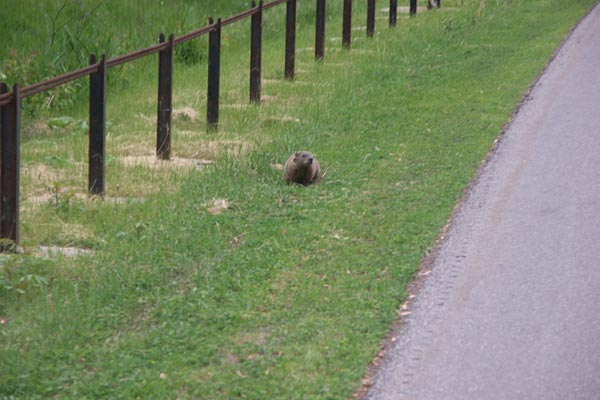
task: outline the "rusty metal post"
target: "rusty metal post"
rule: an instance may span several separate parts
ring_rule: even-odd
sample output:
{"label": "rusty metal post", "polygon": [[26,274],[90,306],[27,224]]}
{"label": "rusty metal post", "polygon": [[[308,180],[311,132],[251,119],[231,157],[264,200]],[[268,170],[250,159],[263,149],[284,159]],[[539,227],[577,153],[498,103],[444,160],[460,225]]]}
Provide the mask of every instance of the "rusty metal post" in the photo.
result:
{"label": "rusty metal post", "polygon": [[[103,196],[105,191],[105,154],[106,120],[106,58],[104,54],[98,62],[98,70],[90,75],[89,124],[89,164],[88,189],[90,194]],[[97,62],[96,54],[90,55],[90,64],[94,66]]]}
{"label": "rusty metal post", "polygon": [[410,4],[409,11],[410,16],[412,16],[416,15],[417,11],[417,0],[410,0]]}
{"label": "rusty metal post", "polygon": [[296,0],[287,0],[286,7],[286,38],[285,61],[285,79],[292,80],[294,79],[295,69],[295,53],[296,31]]}
{"label": "rusty metal post", "polygon": [[376,1],[374,0],[368,0],[367,11],[367,35],[368,37],[372,37],[374,33],[375,25],[375,10],[376,4],[375,6]]}
{"label": "rusty metal post", "polygon": [[[19,199],[20,177],[20,119],[21,97],[19,88],[16,83],[13,88],[12,101],[7,105],[0,107],[0,205],[0,238],[12,240],[16,246],[19,242]],[[15,247],[11,245],[1,245],[0,251],[14,251]],[[8,93],[8,86],[3,82],[0,86],[0,94]]]}
{"label": "rusty metal post", "polygon": [[343,47],[349,49],[351,45],[351,33],[352,11],[352,0],[344,0],[343,11],[343,28],[342,37]]}
{"label": "rusty metal post", "polygon": [[[169,38],[169,46],[159,52],[158,98],[157,117],[157,133],[156,154],[158,159],[166,160],[170,159],[171,145],[172,105],[172,89],[173,67],[173,46],[174,36],[172,33]],[[163,33],[160,33],[159,42],[164,44],[165,38]]]}
{"label": "rusty metal post", "polygon": [[[261,0],[258,6],[258,11],[251,15],[251,46],[250,69],[250,101],[256,103],[260,103],[261,91],[261,64],[262,42],[262,23],[263,1]],[[256,7],[255,1],[252,1],[252,8]]]}
{"label": "rusty metal post", "polygon": [[316,18],[315,53],[315,60],[320,60],[324,58],[325,38],[325,26],[326,0],[317,0]]}
{"label": "rusty metal post", "polygon": [[[207,124],[209,129],[213,128],[216,129],[218,125],[219,113],[220,78],[220,58],[221,36],[221,19],[218,19],[214,26],[213,30],[210,31],[209,36],[208,72],[207,114]],[[213,19],[209,18],[209,24],[213,25]]]}
{"label": "rusty metal post", "polygon": [[390,0],[389,13],[389,26],[392,27],[397,25],[397,0]]}

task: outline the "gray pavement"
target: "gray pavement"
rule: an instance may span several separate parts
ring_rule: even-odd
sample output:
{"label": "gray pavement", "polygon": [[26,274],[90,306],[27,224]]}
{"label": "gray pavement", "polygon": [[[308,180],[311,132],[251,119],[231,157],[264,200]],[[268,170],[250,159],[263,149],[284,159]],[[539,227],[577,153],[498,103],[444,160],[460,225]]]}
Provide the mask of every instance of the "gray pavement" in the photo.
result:
{"label": "gray pavement", "polygon": [[410,314],[402,325],[366,397],[370,400],[413,399],[600,399],[600,6],[597,6],[577,27],[532,90],[529,97],[515,117],[456,214],[422,287],[409,306]]}

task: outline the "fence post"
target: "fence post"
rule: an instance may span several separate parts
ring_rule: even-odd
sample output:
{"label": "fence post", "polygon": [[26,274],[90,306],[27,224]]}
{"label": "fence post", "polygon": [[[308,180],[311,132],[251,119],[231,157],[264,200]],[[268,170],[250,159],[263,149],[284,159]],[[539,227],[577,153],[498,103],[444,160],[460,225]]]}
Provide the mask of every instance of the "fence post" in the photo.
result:
{"label": "fence post", "polygon": [[[214,128],[216,129],[218,125],[219,113],[220,68],[220,53],[221,31],[221,19],[219,18],[215,24],[214,22],[214,28],[210,31],[209,36],[208,72],[207,114],[207,124],[209,129]],[[213,24],[213,19],[209,17],[209,24]]]}
{"label": "fence post", "polygon": [[325,23],[326,0],[317,0],[316,21],[316,27],[315,50],[315,60],[320,60],[324,58]]}
{"label": "fence post", "polygon": [[397,0],[390,0],[389,13],[389,26],[392,27],[397,25]]}
{"label": "fence post", "polygon": [[106,119],[106,58],[104,54],[97,64],[97,56],[93,53],[90,57],[90,65],[98,64],[97,70],[90,75],[89,124],[89,162],[88,189],[90,194],[103,196],[105,189],[105,141]]}
{"label": "fence post", "polygon": [[[18,245],[19,241],[19,198],[20,176],[20,119],[21,97],[19,88],[16,83],[13,87],[13,97],[10,104],[0,107],[0,196],[0,238],[13,240],[14,244],[0,244],[0,251],[15,251],[14,245]],[[0,94],[8,93],[8,88],[5,83],[0,83]]]}
{"label": "fence post", "polygon": [[286,39],[285,62],[285,79],[292,80],[294,79],[295,67],[295,52],[296,30],[296,0],[287,0],[286,7]]}
{"label": "fence post", "polygon": [[[158,159],[166,160],[170,159],[171,143],[172,107],[172,88],[173,66],[173,46],[174,36],[172,33],[169,38],[169,46],[159,52],[158,98],[157,117],[157,135],[156,154]],[[165,42],[165,36],[160,32],[159,39],[160,44]]]}
{"label": "fence post", "polygon": [[[261,92],[261,64],[262,42],[262,24],[263,2],[264,1],[260,0],[258,7],[258,11],[251,15],[251,48],[250,71],[250,101],[256,103],[260,102]],[[252,8],[257,7],[254,0],[252,2]]]}
{"label": "fence post", "polygon": [[367,35],[368,37],[372,37],[374,33],[375,23],[375,0],[368,0],[367,11]]}
{"label": "fence post", "polygon": [[417,11],[417,0],[410,0],[410,11],[409,9],[410,16],[412,16],[416,15]]}
{"label": "fence post", "polygon": [[343,47],[349,49],[351,45],[351,32],[352,10],[352,0],[344,0],[343,11],[343,28],[342,37]]}

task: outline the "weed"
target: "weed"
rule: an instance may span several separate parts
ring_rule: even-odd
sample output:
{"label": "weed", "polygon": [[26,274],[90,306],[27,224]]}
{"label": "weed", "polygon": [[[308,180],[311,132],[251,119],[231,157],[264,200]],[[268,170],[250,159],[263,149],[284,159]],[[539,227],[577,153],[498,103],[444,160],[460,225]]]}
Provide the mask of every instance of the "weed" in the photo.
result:
{"label": "weed", "polygon": [[34,291],[44,290],[48,284],[48,279],[38,273],[40,264],[39,260],[34,258],[14,255],[0,254],[0,313],[3,313],[8,303],[14,304],[16,300],[14,296],[23,296]]}

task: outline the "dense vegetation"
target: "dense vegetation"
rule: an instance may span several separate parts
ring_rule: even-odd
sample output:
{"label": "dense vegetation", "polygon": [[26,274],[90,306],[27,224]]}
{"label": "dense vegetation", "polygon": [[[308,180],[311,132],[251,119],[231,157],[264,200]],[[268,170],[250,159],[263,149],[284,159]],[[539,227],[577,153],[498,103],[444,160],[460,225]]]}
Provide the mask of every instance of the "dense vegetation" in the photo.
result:
{"label": "dense vegetation", "polygon": [[[388,29],[380,3],[375,38],[369,39],[356,29],[351,51],[341,51],[341,0],[329,0],[327,55],[321,63],[312,61],[314,1],[299,2],[297,77],[294,82],[283,81],[283,6],[265,15],[267,33],[263,57],[263,101],[260,106],[248,105],[248,71],[247,22],[224,30],[221,121],[218,131],[207,131],[205,121],[206,66],[201,57],[194,61],[178,60],[174,81],[173,161],[153,161],[156,108],[156,58],[151,58],[120,70],[108,93],[107,195],[104,200],[86,196],[87,137],[80,125],[49,123],[59,116],[85,122],[87,104],[83,101],[64,102],[59,110],[45,108],[47,94],[30,103],[31,113],[23,119],[22,172],[22,255],[0,255],[0,396],[23,398],[160,398],[345,399],[360,387],[365,369],[376,353],[405,296],[405,289],[513,109],[569,29],[597,1],[593,0],[443,0],[443,9],[400,18],[396,28]],[[16,58],[35,57],[29,81],[83,64],[92,50],[116,55],[145,45],[162,30],[180,32],[195,28],[211,14],[230,15],[246,7],[248,2],[173,1],[170,14],[160,1],[84,1],[20,2],[17,10],[0,2],[10,40]],[[308,188],[284,185],[280,166],[293,150],[313,150],[327,174],[321,184]],[[89,251],[76,258],[40,256],[40,245],[74,247]],[[355,5],[355,27],[364,26],[365,5]],[[14,56],[2,44],[0,65],[9,64]],[[84,79],[74,91],[86,92]],[[86,12],[97,17],[81,20]]]}
{"label": "dense vegetation", "polygon": [[[206,25],[209,17],[229,16],[250,8],[251,1],[237,0],[173,0],[169,1],[147,0],[56,0],[48,1],[20,0],[17,8],[13,0],[0,0],[3,19],[0,29],[0,35],[3,39],[0,49],[0,80],[12,84],[17,82],[24,86],[86,66],[89,62],[90,54],[105,54],[110,58],[149,46],[157,41],[159,32],[178,36]],[[176,47],[176,61],[183,64],[206,63],[207,53],[203,41],[194,41]],[[79,92],[85,88],[82,82],[53,90],[50,95],[54,97],[49,107],[63,109],[71,106],[77,101]],[[111,83],[123,86],[132,78],[129,66],[124,71],[111,74]],[[49,104],[41,97],[36,101],[25,101],[26,110],[35,113]],[[234,28],[235,37],[247,34],[238,28]],[[298,17],[306,18],[306,11]]]}

